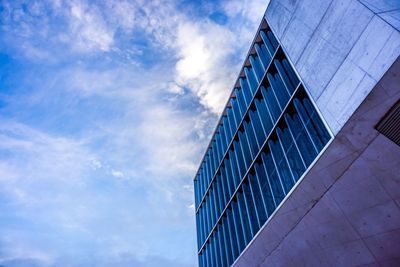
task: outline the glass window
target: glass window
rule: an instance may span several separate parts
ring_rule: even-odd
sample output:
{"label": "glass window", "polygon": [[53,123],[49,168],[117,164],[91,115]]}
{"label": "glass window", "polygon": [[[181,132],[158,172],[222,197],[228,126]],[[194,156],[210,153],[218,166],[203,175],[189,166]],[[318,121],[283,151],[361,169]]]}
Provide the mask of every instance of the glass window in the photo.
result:
{"label": "glass window", "polygon": [[247,106],[249,106],[250,103],[253,97],[252,98],[252,94],[248,86],[247,80],[242,78],[239,78],[239,80],[240,86],[243,91],[244,96],[246,101]]}
{"label": "glass window", "polygon": [[250,151],[250,146],[247,140],[246,133],[241,131],[238,132],[239,138],[239,142],[241,146],[241,149],[243,153],[245,166],[244,172],[241,176],[245,175],[244,174],[250,166],[251,163],[253,158]]}
{"label": "glass window", "polygon": [[291,171],[287,163],[285,155],[282,150],[281,144],[280,144],[279,140],[274,141],[269,139],[268,144],[271,152],[272,158],[273,158],[277,168],[279,176],[281,179],[286,194],[290,191],[294,184],[294,180],[292,177]]}
{"label": "glass window", "polygon": [[223,124],[225,136],[226,140],[225,141],[227,145],[225,150],[227,149],[230,143],[232,137],[231,130],[228,117],[226,116],[224,116],[223,119]]}
{"label": "glass window", "polygon": [[268,66],[270,61],[271,61],[271,57],[267,51],[262,50],[260,44],[256,43],[254,46],[258,56],[260,60],[261,65],[263,69],[264,72]]}
{"label": "glass window", "polygon": [[228,224],[226,216],[224,217],[223,217],[221,226],[222,234],[222,239],[224,242],[225,247],[225,251],[227,266],[231,265],[231,264],[233,261],[233,256],[231,240],[232,240],[230,236],[228,228]]}
{"label": "glass window", "polygon": [[290,97],[285,88],[282,88],[280,83],[278,83],[275,79],[272,74],[268,73],[267,72],[267,77],[271,86],[273,92],[276,97],[279,108],[279,115],[287,103]]}
{"label": "glass window", "polygon": [[239,109],[238,103],[236,98],[232,98],[231,100],[233,112],[234,117],[235,121],[235,131],[240,124],[242,117],[242,115]]}
{"label": "glass window", "polygon": [[[222,155],[224,155],[227,148],[227,144],[226,137],[225,128],[223,124],[219,126],[220,137],[221,141],[221,147]],[[223,122],[223,119],[222,120]]]}
{"label": "glass window", "polygon": [[254,131],[252,127],[249,122],[244,122],[244,125],[245,131],[248,141],[252,156],[252,158],[255,158],[259,150],[259,148],[255,135]]}
{"label": "glass window", "polygon": [[278,44],[279,45],[277,40],[271,31],[267,31],[267,34],[268,38],[270,41],[275,50],[278,48]]}
{"label": "glass window", "polygon": [[283,147],[288,160],[289,165],[291,170],[292,170],[293,178],[297,181],[303,173],[304,172],[306,168],[305,164],[300,155],[297,145],[294,141],[292,134],[290,133],[290,129],[287,128],[282,131],[280,128],[277,128],[277,134],[280,141]]}
{"label": "glass window", "polygon": [[[194,180],[194,188],[196,212],[196,218],[200,267],[209,266],[230,266],[273,213],[303,174],[307,168],[332,137],[300,83],[300,80],[290,63],[283,54],[283,49],[277,53],[279,44],[272,31],[264,29],[259,32],[260,36],[248,59],[250,63],[243,67],[239,81],[240,86],[236,86],[222,117]],[[260,94],[252,98],[259,85]],[[265,74],[264,87],[260,84]]]}
{"label": "glass window", "polygon": [[[276,190],[281,190],[280,184],[279,181],[274,181],[268,177],[268,175],[265,170],[265,166],[264,166],[260,164],[255,164],[255,175],[254,177],[258,182],[264,202],[266,210],[266,218],[270,216],[275,209],[276,208],[276,204],[274,194],[274,185],[276,188]],[[256,188],[254,185],[252,188]]]}
{"label": "glass window", "polygon": [[264,31],[260,31],[260,35],[264,43],[267,48],[268,52],[271,56],[272,57],[273,53],[274,55],[275,49],[269,38],[267,36],[265,32]]}
{"label": "glass window", "polygon": [[224,205],[225,207],[230,198],[230,191],[229,193],[230,188],[229,181],[227,180],[225,168],[221,168],[220,171],[220,175],[223,189],[224,197]]}
{"label": "glass window", "polygon": [[327,130],[317,112],[313,106],[310,100],[306,98],[306,99],[303,100],[304,106],[308,114],[311,118],[312,124],[315,129],[317,133],[318,138],[324,146],[325,146],[328,141],[330,140],[330,136],[328,130]]}
{"label": "glass window", "polygon": [[278,81],[278,78],[281,84],[282,82],[282,88],[286,89],[288,94],[291,95],[294,91],[297,85],[293,85],[293,84],[291,81],[291,80],[285,71],[282,65],[279,61],[280,60],[275,59],[274,61],[274,65],[276,66],[278,73],[277,75],[280,76],[276,78]]}
{"label": "glass window", "polygon": [[227,266],[226,257],[225,247],[221,225],[219,224],[217,228],[216,232],[217,248],[220,250],[218,251],[220,262],[220,266]]}
{"label": "glass window", "polygon": [[307,166],[309,166],[314,159],[316,155],[316,152],[314,147],[305,128],[297,114],[293,114],[292,116],[287,116],[286,120],[290,129],[292,133],[295,133],[295,138],[299,148],[302,157]]}
{"label": "glass window", "polygon": [[243,92],[243,90],[239,88],[235,88],[235,94],[237,98],[238,104],[239,102],[239,107],[241,111],[241,114],[244,115],[246,113],[247,109],[247,105]]}
{"label": "glass window", "polygon": [[252,68],[252,69],[254,73],[253,73],[257,80],[257,83],[260,83],[262,79],[264,72],[264,71],[261,66],[261,64],[259,58],[259,57],[251,55],[250,54],[249,58]]}
{"label": "glass window", "polygon": [[284,199],[285,195],[281,181],[276,171],[275,166],[270,153],[261,153],[262,158],[264,163],[263,166],[264,168],[271,186],[272,192],[274,198],[275,206],[278,206],[283,199]]}
{"label": "glass window", "polygon": [[238,204],[237,204],[236,200],[231,202],[232,211],[233,217],[235,224],[237,233],[239,249],[239,253],[244,249],[245,245],[245,241],[244,236],[245,232],[242,224],[239,212]]}
{"label": "glass window", "polygon": [[234,144],[234,149],[233,154],[236,160],[236,164],[235,169],[237,170],[236,175],[236,181],[237,179],[236,187],[238,186],[246,170],[245,169],[243,154],[242,153],[240,143],[239,145],[238,141],[235,141]]}
{"label": "glass window", "polygon": [[273,92],[272,91],[271,87],[268,87],[266,90],[265,87],[261,86],[261,91],[264,99],[266,100],[267,106],[268,107],[274,122],[276,122],[278,119],[281,113],[281,111],[275,96]]}
{"label": "glass window", "polygon": [[[258,180],[260,180],[254,175],[251,174],[248,176],[250,188],[252,192],[252,197],[253,195],[256,211],[258,216],[260,228],[263,225],[266,220],[268,216],[266,206],[265,206],[267,202],[264,198],[263,194],[261,190],[261,187]],[[272,196],[268,187],[269,195],[270,193],[271,200],[273,200]],[[272,206],[272,210],[274,208],[273,204]],[[265,194],[268,194],[268,192],[265,192]]]}
{"label": "glass window", "polygon": [[248,246],[247,245],[250,241],[253,235],[253,231],[250,224],[249,215],[247,211],[246,205],[242,191],[238,191],[237,196],[237,201],[239,213],[240,216],[244,234],[244,246]]}
{"label": "glass window", "polygon": [[233,254],[233,258],[236,259],[239,254],[241,250],[239,250],[239,240],[237,228],[233,213],[231,209],[228,209],[227,212],[227,221],[228,221],[227,225],[228,225],[231,236],[232,248]]}
{"label": "glass window", "polygon": [[236,131],[236,125],[233,112],[232,108],[231,108],[227,109],[227,111],[228,115],[227,115],[229,123],[230,129],[230,138],[228,139],[231,139],[234,135]]}
{"label": "glass window", "polygon": [[300,82],[292,67],[290,65],[287,59],[283,59],[282,62],[282,64],[292,84],[292,87],[295,88],[297,87]]}
{"label": "glass window", "polygon": [[253,96],[258,87],[258,83],[254,75],[252,70],[250,68],[246,67],[244,67],[244,71],[247,79],[248,84]]}
{"label": "glass window", "polygon": [[249,114],[250,118],[250,122],[253,127],[259,147],[261,147],[262,146],[264,142],[266,137],[266,133],[265,133],[261,123],[260,118],[256,112],[257,111],[250,111]]}
{"label": "glass window", "polygon": [[255,103],[256,107],[258,111],[258,114],[262,123],[263,128],[266,135],[266,136],[271,132],[274,122],[273,124],[272,118],[270,115],[270,113],[266,105],[266,103],[264,99],[261,100],[257,99],[256,98]]}
{"label": "glass window", "polygon": [[249,217],[250,227],[252,230],[252,237],[257,233],[260,227],[259,220],[257,215],[256,208],[255,207],[260,204],[258,203],[253,202],[253,199],[252,192],[249,185],[247,180],[246,179],[242,186],[244,199],[246,205],[247,213]]}
{"label": "glass window", "polygon": [[230,197],[232,196],[236,188],[236,180],[233,173],[234,173],[233,170],[232,161],[234,161],[234,159],[232,159],[232,155],[233,151],[231,149],[229,152],[229,158],[225,163],[226,168],[225,169],[226,173],[226,177],[229,184],[230,193]]}

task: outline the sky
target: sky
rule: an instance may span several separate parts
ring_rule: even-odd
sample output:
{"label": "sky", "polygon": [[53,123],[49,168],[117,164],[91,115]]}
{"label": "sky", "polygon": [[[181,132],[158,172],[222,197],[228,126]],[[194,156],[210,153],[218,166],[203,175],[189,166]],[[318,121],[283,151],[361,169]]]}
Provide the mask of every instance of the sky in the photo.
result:
{"label": "sky", "polygon": [[163,0],[99,0],[0,0],[0,267],[31,266],[137,266],[141,267],[166,266],[197,266],[197,251],[194,209],[193,178],[216,125],[269,0]]}

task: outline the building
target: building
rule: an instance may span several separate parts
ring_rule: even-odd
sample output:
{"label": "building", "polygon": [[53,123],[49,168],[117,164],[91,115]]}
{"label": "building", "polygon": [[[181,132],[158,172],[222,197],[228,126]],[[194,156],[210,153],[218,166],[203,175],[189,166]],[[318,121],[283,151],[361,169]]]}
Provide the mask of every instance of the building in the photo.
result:
{"label": "building", "polygon": [[244,63],[194,180],[199,266],[400,266],[400,9],[400,1],[366,0],[271,0]]}

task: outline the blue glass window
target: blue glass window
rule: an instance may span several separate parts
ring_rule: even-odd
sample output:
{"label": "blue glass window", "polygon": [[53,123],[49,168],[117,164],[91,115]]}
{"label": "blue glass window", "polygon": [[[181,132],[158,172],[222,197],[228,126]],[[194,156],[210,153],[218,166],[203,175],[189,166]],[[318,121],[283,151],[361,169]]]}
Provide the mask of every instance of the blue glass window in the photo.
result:
{"label": "blue glass window", "polygon": [[199,266],[230,266],[237,258],[246,246],[274,213],[280,204],[290,192],[331,138],[331,136],[314,106],[300,80],[270,28],[263,26],[254,44],[237,81],[230,99],[225,109],[198,171],[194,182]]}

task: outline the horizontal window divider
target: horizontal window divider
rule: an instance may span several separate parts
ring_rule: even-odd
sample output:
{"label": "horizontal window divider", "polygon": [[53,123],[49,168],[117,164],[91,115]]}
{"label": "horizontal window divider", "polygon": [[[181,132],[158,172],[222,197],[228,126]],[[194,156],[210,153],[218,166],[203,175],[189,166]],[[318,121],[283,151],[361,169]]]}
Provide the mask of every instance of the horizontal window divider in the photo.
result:
{"label": "horizontal window divider", "polygon": [[[255,164],[257,160],[268,145],[268,142],[271,136],[277,127],[284,115],[286,113],[289,106],[299,91],[299,88],[303,87],[302,83],[299,83],[291,96],[289,100],[286,104],[282,112],[275,123],[274,124],[271,131],[270,132],[267,136],[264,142],[256,155],[250,165],[246,172],[241,179],[240,183],[239,184],[232,195],[221,214],[212,228],[212,229],[207,237],[198,251],[199,255],[212,235],[216,228],[219,222],[220,222],[226,211],[235,197],[237,193],[241,187],[245,179],[249,174],[250,170],[252,169]],[[278,48],[279,50],[279,45]]]}
{"label": "horizontal window divider", "polygon": [[[198,207],[196,208],[196,212],[197,214],[199,210],[206,197],[211,186],[215,179],[218,172],[232,145],[238,134],[239,130],[242,126],[245,118],[248,115],[249,111],[255,100],[257,95],[261,89],[260,89],[265,79],[267,79],[267,74],[269,70],[273,67],[273,61],[278,57],[280,48],[279,44],[268,66],[265,71],[260,83],[258,85],[257,89],[256,89],[252,98],[235,132],[231,139],[231,140],[215,172],[202,197],[200,202],[198,203]],[[208,152],[208,147],[207,150]]]}

